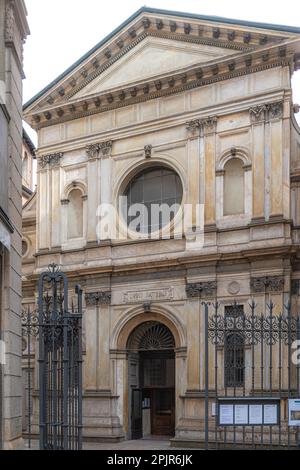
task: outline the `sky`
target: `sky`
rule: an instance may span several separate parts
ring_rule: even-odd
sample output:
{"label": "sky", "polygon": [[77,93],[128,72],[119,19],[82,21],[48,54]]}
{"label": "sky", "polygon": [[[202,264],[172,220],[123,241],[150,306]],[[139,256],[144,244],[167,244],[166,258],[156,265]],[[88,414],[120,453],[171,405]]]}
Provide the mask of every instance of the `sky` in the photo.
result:
{"label": "sky", "polygon": [[[297,0],[255,0],[247,1],[223,0],[105,0],[25,0],[28,12],[28,17],[31,33],[25,45],[24,56],[24,66],[26,78],[24,82],[24,102],[26,102],[65,70],[120,24],[146,3],[147,7],[152,7],[208,15],[222,16],[231,18],[296,26],[300,27],[300,7]],[[293,83],[294,103],[300,103],[300,70],[294,74]],[[35,133],[26,127],[35,142]],[[298,113],[298,122],[300,117]]]}

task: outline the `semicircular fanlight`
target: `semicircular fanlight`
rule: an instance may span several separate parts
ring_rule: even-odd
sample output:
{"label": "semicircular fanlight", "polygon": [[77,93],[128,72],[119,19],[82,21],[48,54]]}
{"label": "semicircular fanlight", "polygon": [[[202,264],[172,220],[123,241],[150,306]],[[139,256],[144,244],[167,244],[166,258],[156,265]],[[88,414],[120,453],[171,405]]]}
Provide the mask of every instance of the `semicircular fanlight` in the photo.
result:
{"label": "semicircular fanlight", "polygon": [[137,327],[132,333],[129,338],[127,345],[127,349],[132,350],[145,350],[143,351],[152,350],[166,350],[175,348],[175,343],[174,338],[170,330],[164,325],[160,323],[156,322],[145,322]]}

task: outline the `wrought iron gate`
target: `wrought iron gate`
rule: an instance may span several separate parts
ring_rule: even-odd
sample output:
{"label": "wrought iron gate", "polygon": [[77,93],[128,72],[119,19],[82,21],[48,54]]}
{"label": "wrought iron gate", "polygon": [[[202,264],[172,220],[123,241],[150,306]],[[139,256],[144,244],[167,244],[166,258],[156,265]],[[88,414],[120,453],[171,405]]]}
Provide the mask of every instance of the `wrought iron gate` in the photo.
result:
{"label": "wrought iron gate", "polygon": [[[76,285],[77,306],[75,310],[74,301],[69,309],[68,294],[68,281],[66,275],[60,271],[56,265],[49,265],[49,271],[40,275],[38,293],[38,312],[29,310],[23,312],[22,319],[23,345],[23,356],[27,363],[25,367],[26,373],[26,420],[25,425],[30,448],[33,435],[39,434],[40,450],[80,450],[82,446],[82,289]],[[34,420],[39,415],[39,426]],[[37,368],[39,373],[33,376]],[[37,410],[36,404],[37,400],[39,405]]]}
{"label": "wrought iron gate", "polygon": [[[277,448],[300,449],[300,360],[300,353],[295,349],[300,346],[300,315],[292,313],[291,305],[287,305],[283,312],[279,313],[272,302],[268,305],[266,314],[261,314],[253,301],[245,308],[249,311],[244,313],[244,307],[235,303],[231,306],[224,307],[219,304],[204,304],[205,329],[205,377],[204,436],[206,449],[235,448]],[[295,411],[290,411],[295,404]]]}

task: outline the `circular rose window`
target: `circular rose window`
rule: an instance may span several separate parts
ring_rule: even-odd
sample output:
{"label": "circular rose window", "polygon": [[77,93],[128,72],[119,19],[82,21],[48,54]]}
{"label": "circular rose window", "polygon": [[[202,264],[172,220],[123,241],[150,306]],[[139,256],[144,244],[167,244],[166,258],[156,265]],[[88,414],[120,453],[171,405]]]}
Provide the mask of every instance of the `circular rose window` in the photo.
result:
{"label": "circular rose window", "polygon": [[145,234],[155,232],[170,224],[179,210],[182,201],[183,193],[182,184],[180,178],[172,169],[165,167],[150,167],[138,173],[129,183],[124,193],[126,197],[126,203],[123,207],[127,209],[126,218],[129,229],[136,232]]}

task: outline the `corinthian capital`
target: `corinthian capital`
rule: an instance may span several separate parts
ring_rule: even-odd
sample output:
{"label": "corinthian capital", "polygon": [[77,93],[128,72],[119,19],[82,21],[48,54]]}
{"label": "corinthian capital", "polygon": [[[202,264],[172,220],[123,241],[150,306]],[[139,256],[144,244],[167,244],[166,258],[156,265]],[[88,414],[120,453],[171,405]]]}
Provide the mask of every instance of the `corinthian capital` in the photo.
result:
{"label": "corinthian capital", "polygon": [[60,162],[63,157],[64,154],[61,152],[57,153],[55,153],[41,156],[38,160],[39,168],[42,169],[46,167],[48,165],[53,168],[54,167],[56,167],[60,165]]}
{"label": "corinthian capital", "polygon": [[268,105],[267,106],[269,119],[279,119],[283,117],[283,102],[281,101],[279,102],[272,103]]}
{"label": "corinthian capital", "polygon": [[112,141],[105,141],[107,142],[103,142],[89,145],[86,148],[86,152],[88,156],[89,159],[93,159],[107,157],[111,156],[112,147],[113,143]]}
{"label": "corinthian capital", "polygon": [[216,132],[217,123],[218,119],[216,116],[211,116],[204,119],[200,120],[199,121],[199,126],[204,129],[204,134],[211,134],[215,132]]}
{"label": "corinthian capital", "polygon": [[186,128],[190,136],[194,136],[197,132],[199,133],[200,126],[200,122],[199,119],[193,119],[195,120],[188,121],[186,124]]}
{"label": "corinthian capital", "polygon": [[266,116],[267,106],[265,105],[257,105],[259,106],[252,107],[249,109],[250,117],[252,123],[257,123],[262,122],[265,120]]}

